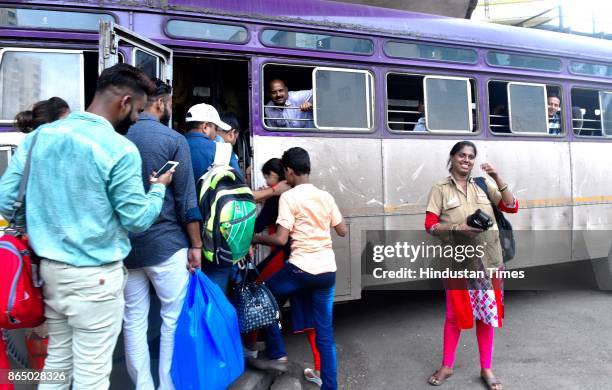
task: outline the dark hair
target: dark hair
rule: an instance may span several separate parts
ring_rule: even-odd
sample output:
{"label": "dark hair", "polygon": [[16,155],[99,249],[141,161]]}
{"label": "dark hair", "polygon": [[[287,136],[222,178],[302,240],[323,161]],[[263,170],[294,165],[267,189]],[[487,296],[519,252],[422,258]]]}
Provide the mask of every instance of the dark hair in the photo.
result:
{"label": "dark hair", "polygon": [[451,168],[451,157],[458,153],[460,151],[465,147],[471,147],[474,151],[474,155],[476,158],[477,154],[477,149],[474,143],[470,141],[460,141],[455,144],[452,148],[449,155],[450,156],[447,162],[447,165],[450,172]]}
{"label": "dark hair", "polygon": [[262,166],[261,170],[264,175],[269,174],[273,172],[275,173],[279,176],[279,180],[283,180],[285,179],[285,175],[283,165],[281,159],[277,158],[273,158],[269,160]]}
{"label": "dark hair", "polygon": [[191,131],[199,128],[203,122],[191,121],[190,122],[186,122],[186,131]]}
{"label": "dark hair", "polygon": [[298,147],[293,147],[284,152],[281,161],[284,168],[291,168],[296,175],[310,174],[310,170],[311,168],[309,155],[307,151],[302,148]]}
{"label": "dark hair", "polygon": [[40,125],[52,122],[58,119],[69,110],[69,106],[66,101],[58,97],[51,97],[50,99],[37,102],[33,106],[31,110],[22,111],[15,116],[15,126],[20,132],[28,133],[40,126]]}
{"label": "dark hair", "polygon": [[159,98],[163,98],[165,102],[165,100],[170,96],[172,91],[172,87],[163,81],[157,78],[153,78],[152,81],[155,86],[155,92],[148,95],[147,108],[150,108],[155,101]]}
{"label": "dark hair", "polygon": [[96,89],[96,93],[102,92],[112,87],[119,88],[127,88],[136,93],[140,93],[150,95],[155,95],[156,87],[149,77],[141,70],[133,66],[123,63],[119,63],[104,70],[100,75],[97,81]]}
{"label": "dark hair", "polygon": [[236,116],[232,113],[223,113],[220,117],[221,121],[222,121],[231,126],[231,128],[240,131],[240,124]]}

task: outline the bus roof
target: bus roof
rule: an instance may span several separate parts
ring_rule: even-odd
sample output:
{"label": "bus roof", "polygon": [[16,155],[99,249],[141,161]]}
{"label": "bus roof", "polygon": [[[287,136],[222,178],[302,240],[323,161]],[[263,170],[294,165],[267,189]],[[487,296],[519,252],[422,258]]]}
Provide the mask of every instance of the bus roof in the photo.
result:
{"label": "bus roof", "polygon": [[[555,54],[571,57],[587,58],[598,61],[612,62],[612,41],[577,35],[503,25],[441,16],[323,0],[294,1],[290,0],[262,0],[256,1],[228,0],[82,0],[78,1],[61,1],[67,5],[71,3],[76,5],[91,4],[100,7],[101,3],[107,3],[109,8],[126,6],[135,11],[135,4],[141,4],[143,9],[155,9],[165,11],[181,11],[224,16],[243,19],[257,19],[287,23],[312,25],[349,31],[434,41],[439,41],[472,46],[501,48]],[[31,3],[42,3],[39,1],[27,1]]]}

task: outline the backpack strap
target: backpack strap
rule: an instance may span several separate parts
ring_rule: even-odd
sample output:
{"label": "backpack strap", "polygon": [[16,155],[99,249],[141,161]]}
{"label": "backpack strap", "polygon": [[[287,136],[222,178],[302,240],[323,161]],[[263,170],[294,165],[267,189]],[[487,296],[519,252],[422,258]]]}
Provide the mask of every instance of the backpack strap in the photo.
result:
{"label": "backpack strap", "polygon": [[230,165],[232,151],[232,147],[230,143],[225,143],[215,142],[215,155],[213,164],[214,166],[225,165]]}
{"label": "backpack strap", "polygon": [[32,140],[27,156],[22,174],[17,196],[15,201],[13,204],[13,212],[9,220],[9,226],[13,225],[18,214],[22,207],[25,196],[27,182],[29,177],[31,160],[32,153],[38,137],[40,131],[36,131],[32,138]]}
{"label": "backpack strap", "polygon": [[488,189],[485,178],[483,177],[475,177],[474,180],[477,185],[483,190],[487,197],[494,207],[495,207],[492,202],[489,196]]}

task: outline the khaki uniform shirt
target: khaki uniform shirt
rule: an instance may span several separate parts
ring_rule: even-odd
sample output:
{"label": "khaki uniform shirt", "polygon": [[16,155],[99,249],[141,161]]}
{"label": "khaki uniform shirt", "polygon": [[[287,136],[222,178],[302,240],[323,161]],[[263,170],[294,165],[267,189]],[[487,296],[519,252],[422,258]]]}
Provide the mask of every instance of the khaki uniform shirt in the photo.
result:
{"label": "khaki uniform shirt", "polygon": [[499,268],[503,263],[503,259],[498,230],[491,202],[497,205],[503,197],[492,180],[485,178],[489,196],[478,186],[472,177],[468,178],[467,193],[457,185],[453,178],[450,176],[432,186],[426,210],[439,216],[440,223],[451,224],[460,224],[466,221],[467,217],[480,209],[493,219],[493,226],[487,230],[472,237],[456,232],[450,232],[450,239],[453,244],[483,245],[484,251],[483,264],[485,268]]}

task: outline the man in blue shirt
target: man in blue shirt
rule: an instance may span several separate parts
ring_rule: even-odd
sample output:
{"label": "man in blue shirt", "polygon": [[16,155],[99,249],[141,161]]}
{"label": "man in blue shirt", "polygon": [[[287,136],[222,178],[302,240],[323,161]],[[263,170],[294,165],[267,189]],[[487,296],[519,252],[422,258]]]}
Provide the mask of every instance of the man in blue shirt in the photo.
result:
{"label": "man in blue shirt", "polygon": [[[217,128],[227,131],[231,130],[231,126],[221,120],[216,109],[210,105],[202,103],[192,106],[189,110],[186,116],[187,133],[185,136],[187,139],[191,153],[195,181],[205,174],[214,161],[216,150],[216,145],[215,140],[217,136]],[[232,264],[224,262],[218,264],[205,261],[202,265],[202,271],[226,293],[232,273]],[[240,173],[237,158],[233,155],[230,161],[230,165]],[[204,214],[202,219],[207,220]]]}
{"label": "man in blue shirt", "polygon": [[[215,153],[216,149],[215,142],[224,142],[217,130],[218,128],[224,131],[231,131],[231,126],[221,120],[217,111],[213,106],[203,103],[192,106],[189,110],[186,117],[187,132],[185,136],[190,147],[195,181],[205,174],[214,161]],[[240,168],[235,154],[232,154],[229,165],[241,174]]]}
{"label": "man in blue shirt", "polygon": [[[154,389],[154,384],[150,368],[150,359],[147,341],[148,315],[150,304],[149,283],[152,283],[161,303],[162,322],[159,357],[159,389],[174,389],[170,372],[174,343],[174,334],[188,283],[187,263],[191,269],[200,267],[202,244],[200,232],[200,214],[198,209],[189,147],[184,137],[180,134],[164,125],[170,119],[172,108],[171,87],[159,79],[155,79],[156,89],[154,94],[149,96],[145,110],[128,132],[127,138],[135,144],[141,154],[143,178],[169,161],[179,162],[171,185],[167,188],[161,213],[156,222],[146,232],[130,234],[132,250],[125,261],[128,271],[128,280],[124,291],[126,304],[124,318],[124,341],[128,373],[138,389]],[[149,188],[149,182],[144,180],[145,189]]]}
{"label": "man in blue shirt", "polygon": [[[126,64],[119,64],[103,71],[98,80],[94,100],[85,112],[74,112],[66,118],[40,127],[25,138],[0,181],[0,214],[6,217],[10,215],[32,139],[36,136],[37,140],[32,152],[31,169],[26,192],[26,216],[27,230],[33,250],[41,257],[40,274],[44,282],[43,291],[50,340],[44,368],[65,372],[72,377],[72,389],[106,389],[109,385],[113,351],[120,331],[124,309],[123,289],[127,276],[122,262],[130,250],[128,231],[145,231],[154,222],[160,213],[167,185],[171,182],[173,170],[160,176],[145,194],[143,189],[140,155],[133,143],[118,133],[125,133],[136,120],[154,86],[144,72]],[[39,389],[54,389],[56,385],[40,383]]]}
{"label": "man in blue shirt", "polygon": [[266,105],[264,110],[265,116],[265,122],[267,126],[274,127],[297,128],[314,128],[313,115],[312,111],[313,107],[312,101],[313,97],[312,90],[289,91],[283,80],[275,79],[269,82],[269,93],[271,100]]}

